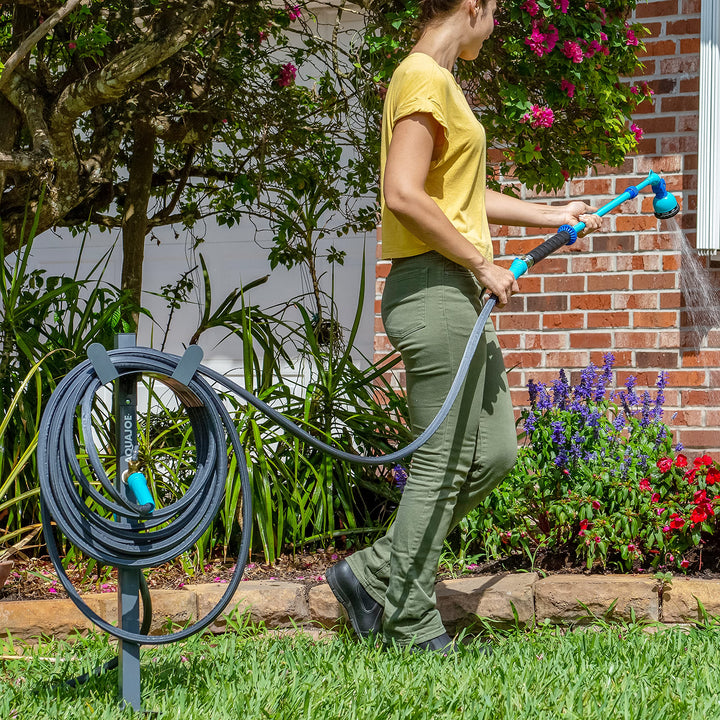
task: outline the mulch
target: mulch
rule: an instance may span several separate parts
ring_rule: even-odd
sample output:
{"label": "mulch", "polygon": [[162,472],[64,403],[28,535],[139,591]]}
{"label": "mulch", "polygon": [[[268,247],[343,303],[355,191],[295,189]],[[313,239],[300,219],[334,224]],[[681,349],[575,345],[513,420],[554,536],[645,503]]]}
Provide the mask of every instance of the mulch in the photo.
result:
{"label": "mulch", "polygon": [[[246,565],[242,580],[274,580],[294,582],[312,586],[324,582],[327,568],[347,556],[350,552],[330,547],[318,551],[293,555],[282,555],[274,565],[252,560]],[[66,593],[50,560],[45,557],[36,558],[16,557],[13,569],[5,585],[0,591],[0,601],[66,598]],[[537,557],[532,567],[527,557],[519,554],[503,560],[469,565],[461,574],[455,567],[441,567],[438,580],[499,573],[536,570],[546,574],[613,574],[612,570],[595,567],[590,571],[583,565],[578,565],[569,555],[548,553]],[[200,572],[185,567],[177,560],[171,563],[144,571],[150,589],[181,589],[185,586],[209,583],[227,584],[235,568],[234,562],[216,561],[206,564]],[[117,592],[117,569],[108,566],[100,567],[96,565],[90,570],[70,565],[66,571],[80,594]],[[706,553],[703,562],[698,566],[697,558],[684,576],[705,579],[717,579],[720,575],[720,554]],[[635,568],[633,572],[652,576],[656,570]]]}

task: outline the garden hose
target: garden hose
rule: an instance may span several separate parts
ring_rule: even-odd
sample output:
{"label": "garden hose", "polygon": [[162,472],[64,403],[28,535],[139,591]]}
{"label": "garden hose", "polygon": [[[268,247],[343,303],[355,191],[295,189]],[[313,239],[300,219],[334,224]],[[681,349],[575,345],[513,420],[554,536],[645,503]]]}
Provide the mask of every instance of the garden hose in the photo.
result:
{"label": "garden hose", "polygon": [[[497,298],[493,295],[487,299],[477,319],[446,400],[426,430],[406,447],[385,455],[365,456],[342,451],[317,439],[239,385],[196,361],[191,373],[177,372],[183,358],[143,347],[121,348],[109,351],[105,360],[117,377],[154,375],[174,391],[188,414],[196,445],[196,472],[185,495],[165,507],[155,509],[146,496],[136,504],[126,500],[107,477],[93,442],[92,408],[96,393],[104,385],[91,359],[79,364],[61,381],[51,397],[41,422],[37,452],[43,528],[48,550],[62,584],[77,607],[98,626],[118,639],[138,644],[163,644],[184,639],[211,624],[221,613],[237,590],[249,551],[251,521],[251,492],[244,450],[230,416],[209,380],[249,403],[297,438],[337,459],[356,464],[377,465],[394,463],[416,451],[440,426],[455,401]],[[235,569],[226,589],[215,608],[201,620],[175,633],[148,637],[145,620],[140,634],[110,625],[84,603],[63,569],[51,520],[71,543],[102,564],[128,569],[154,567],[173,560],[197,544],[222,506],[228,468],[227,441],[233,446],[243,497],[241,531]],[[513,261],[510,270],[516,278],[563,245],[574,243],[584,224],[560,227],[557,233],[526,255]],[[649,184],[667,205],[676,202],[666,191],[658,176],[652,172],[648,179],[596,211],[601,216]],[[86,439],[87,467],[82,468],[75,449],[76,434]],[[92,473],[105,491],[104,496],[88,480]],[[144,615],[148,616],[149,601],[143,599]],[[92,508],[103,508],[104,516]],[[80,407],[80,424],[75,415]]]}

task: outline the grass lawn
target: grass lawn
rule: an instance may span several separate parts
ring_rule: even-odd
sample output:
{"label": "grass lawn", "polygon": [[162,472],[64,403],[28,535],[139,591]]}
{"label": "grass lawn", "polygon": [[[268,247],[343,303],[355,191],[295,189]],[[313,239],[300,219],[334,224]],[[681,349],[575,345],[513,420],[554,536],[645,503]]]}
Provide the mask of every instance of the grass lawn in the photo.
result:
{"label": "grass lawn", "polygon": [[[317,642],[303,634],[279,637],[250,628],[222,636],[194,638],[180,645],[142,649],[143,710],[157,710],[155,717],[206,720],[272,718],[297,720],[415,718],[438,720],[449,718],[523,720],[553,718],[614,720],[618,718],[705,720],[720,718],[720,628],[716,623],[703,628],[661,630],[650,634],[638,626],[601,625],[597,628],[564,632],[552,627],[496,633],[487,639],[495,650],[491,656],[481,651],[482,644],[470,644],[460,656],[447,658],[431,654],[416,655],[359,644],[346,634]],[[114,646],[101,634],[73,642],[45,642],[33,647],[0,640],[0,718],[30,720],[41,718],[131,718],[132,710],[119,710],[116,670],[76,688],[51,684],[89,670],[114,656]]]}

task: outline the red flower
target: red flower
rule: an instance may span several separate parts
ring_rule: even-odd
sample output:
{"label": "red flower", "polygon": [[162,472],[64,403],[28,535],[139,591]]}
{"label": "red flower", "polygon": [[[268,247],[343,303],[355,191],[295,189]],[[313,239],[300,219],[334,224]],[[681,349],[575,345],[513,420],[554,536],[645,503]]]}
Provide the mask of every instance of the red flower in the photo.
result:
{"label": "red flower", "polygon": [[668,457],[664,457],[657,461],[656,465],[661,472],[664,473],[668,472],[673,466],[673,460]]}
{"label": "red flower", "polygon": [[648,478],[644,478],[640,481],[639,486],[639,490],[644,491],[652,491],[652,490],[649,479]]}
{"label": "red flower", "polygon": [[713,514],[713,510],[709,504],[701,504],[692,511],[691,518],[692,523],[700,523],[706,520],[709,516]]}
{"label": "red flower", "polygon": [[596,510],[600,509],[601,505],[601,503],[597,500],[593,500],[591,504],[592,508],[595,510]]}
{"label": "red flower", "polygon": [[694,459],[694,465],[696,468],[702,466],[712,466],[713,462],[712,458],[707,454]]}
{"label": "red flower", "polygon": [[679,468],[682,468],[687,467],[688,463],[687,457],[682,454],[680,454],[676,457],[675,462],[675,466]]}
{"label": "red flower", "polygon": [[670,521],[669,526],[673,529],[680,529],[685,525],[685,520],[676,513],[672,513],[670,517]]}
{"label": "red flower", "polygon": [[651,495],[651,503],[656,503],[660,501],[660,493],[659,493],[656,492]]}
{"label": "red flower", "polygon": [[720,470],[713,467],[708,471],[706,479],[706,484],[710,486],[715,484],[716,482],[720,482]]}
{"label": "red flower", "polygon": [[589,522],[587,519],[584,519],[580,521],[579,525],[581,530],[585,530],[588,528]]}
{"label": "red flower", "polygon": [[684,475],[684,476],[686,480],[689,484],[693,484],[697,481],[696,480],[695,476],[697,471],[697,468],[693,468],[691,469],[686,471]]}
{"label": "red flower", "polygon": [[687,569],[689,566],[689,561],[685,559],[683,559],[680,563],[680,567],[684,569]]}

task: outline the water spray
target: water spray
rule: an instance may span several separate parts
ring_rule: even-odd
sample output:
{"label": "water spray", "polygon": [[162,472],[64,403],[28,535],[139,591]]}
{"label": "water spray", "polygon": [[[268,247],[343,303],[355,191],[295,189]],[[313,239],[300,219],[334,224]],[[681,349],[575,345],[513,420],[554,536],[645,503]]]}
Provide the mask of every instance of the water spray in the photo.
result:
{"label": "water spray", "polygon": [[[408,446],[383,456],[362,456],[339,450],[320,441],[237,384],[201,364],[202,352],[198,346],[190,346],[182,357],[134,346],[134,342],[121,342],[116,349],[108,351],[98,343],[88,348],[88,360],[75,367],[58,385],[46,407],[39,430],[37,461],[41,495],[43,529],[48,551],[62,585],[78,609],[102,629],[120,639],[120,689],[125,703],[140,710],[140,681],[139,646],[145,644],[163,644],[184,639],[207,626],[220,615],[239,586],[249,551],[252,519],[250,485],[245,453],[229,414],[211,381],[254,407],[302,441],[339,460],[362,465],[390,465],[414,452],[437,430],[457,398],[497,297],[487,298],[468,341],[456,375],[443,406],[427,429]],[[149,594],[141,570],[170,562],[195,545],[223,506],[225,483],[228,472],[227,443],[233,447],[242,498],[242,518],[236,566],[228,586],[213,611],[192,625],[174,633],[148,636],[151,614]],[[197,470],[186,494],[161,508],[155,500],[136,461],[135,384],[143,374],[154,377],[172,390],[188,415],[196,444]],[[87,606],[72,584],[62,564],[56,537],[57,529],[89,558],[119,569],[120,628],[112,625]],[[122,431],[117,440],[118,458],[115,479],[109,479],[93,441],[92,410],[96,395],[104,386],[115,383],[116,426]],[[653,206],[657,218],[668,219],[679,211],[678,203],[657,174],[651,172],[648,178],[600,208],[596,214],[603,216],[650,185],[655,195]],[[510,268],[516,279],[560,247],[574,243],[586,224],[560,226],[557,233],[524,256],[515,259]],[[83,436],[88,456],[82,466],[77,456],[76,440]],[[142,598],[142,627],[139,620],[138,595]]]}

